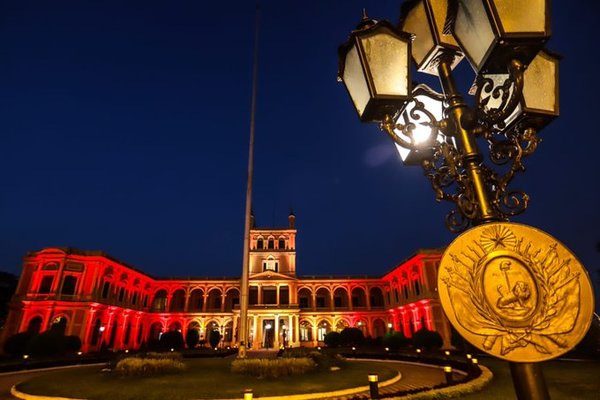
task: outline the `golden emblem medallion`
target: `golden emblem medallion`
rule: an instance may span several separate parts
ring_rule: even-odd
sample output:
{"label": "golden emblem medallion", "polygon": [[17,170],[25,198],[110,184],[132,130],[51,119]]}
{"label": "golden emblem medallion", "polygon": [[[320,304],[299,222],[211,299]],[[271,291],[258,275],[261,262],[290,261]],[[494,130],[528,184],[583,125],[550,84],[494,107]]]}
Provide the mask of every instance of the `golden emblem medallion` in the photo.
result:
{"label": "golden emblem medallion", "polygon": [[572,349],[585,335],[591,323],[594,305],[593,290],[588,274],[576,257],[563,245],[547,233],[530,226],[512,223],[489,223],[466,231],[454,240],[444,253],[440,265],[438,279],[438,289],[442,306],[452,324],[462,336],[475,346],[492,355],[514,362],[534,362],[552,359]]}

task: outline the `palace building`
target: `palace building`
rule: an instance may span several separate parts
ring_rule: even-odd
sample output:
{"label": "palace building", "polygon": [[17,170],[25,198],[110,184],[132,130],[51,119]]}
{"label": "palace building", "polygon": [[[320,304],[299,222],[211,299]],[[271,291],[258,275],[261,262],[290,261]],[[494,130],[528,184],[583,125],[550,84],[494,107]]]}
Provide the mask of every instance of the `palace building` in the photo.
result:
{"label": "palace building", "polygon": [[[58,323],[66,324],[65,334],[80,336],[83,352],[98,351],[102,346],[117,350],[134,349],[170,330],[180,330],[185,338],[189,329],[198,329],[201,338],[206,338],[209,330],[218,330],[222,335],[222,346],[236,346],[238,341],[240,278],[155,278],[102,252],[77,250],[70,248],[46,248],[24,256],[23,268],[3,332],[3,339],[22,331],[43,331]],[[356,327],[362,330],[365,336],[380,337],[390,330],[400,331],[409,337],[423,326],[440,333],[446,346],[450,346],[450,327],[439,302],[436,281],[442,250],[420,250],[383,276],[298,276],[296,268],[296,240],[295,215],[289,214],[289,226],[282,228],[250,228],[249,282],[249,347],[254,348],[289,346],[322,346],[325,334],[348,327]]]}

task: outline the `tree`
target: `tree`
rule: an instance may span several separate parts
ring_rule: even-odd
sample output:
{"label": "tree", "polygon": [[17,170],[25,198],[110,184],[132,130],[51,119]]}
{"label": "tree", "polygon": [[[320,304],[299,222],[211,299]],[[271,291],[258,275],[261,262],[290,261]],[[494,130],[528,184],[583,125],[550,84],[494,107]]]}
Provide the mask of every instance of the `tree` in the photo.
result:
{"label": "tree", "polygon": [[211,330],[209,334],[209,342],[212,348],[216,348],[218,345],[221,339],[221,335],[219,331],[215,330]]}
{"label": "tree", "polygon": [[440,349],[443,345],[443,340],[441,336],[438,332],[428,330],[428,329],[424,327],[419,330],[413,335],[413,345],[418,348],[423,348],[429,350]]}
{"label": "tree", "polygon": [[187,331],[185,340],[188,348],[191,349],[195,348],[198,345],[200,337],[198,330],[192,328]]}
{"label": "tree", "polygon": [[348,327],[343,329],[340,333],[341,346],[358,346],[363,344],[365,340],[364,336],[361,330],[357,328],[352,328]]}
{"label": "tree", "polygon": [[4,345],[4,351],[8,354],[17,357],[21,356],[27,352],[31,341],[36,335],[35,333],[26,331],[10,336],[6,341]]}
{"label": "tree", "polygon": [[160,340],[160,348],[167,351],[171,349],[177,350],[181,350],[184,348],[184,344],[183,335],[178,330],[174,330],[165,333],[161,335]]}
{"label": "tree", "polygon": [[10,300],[14,293],[16,289],[18,282],[18,278],[14,275],[10,273],[6,272],[0,271],[0,328],[4,325],[5,320],[8,313],[8,308]]}
{"label": "tree", "polygon": [[334,331],[327,333],[324,337],[324,343],[329,347],[339,347],[341,343],[341,337],[340,333]]}

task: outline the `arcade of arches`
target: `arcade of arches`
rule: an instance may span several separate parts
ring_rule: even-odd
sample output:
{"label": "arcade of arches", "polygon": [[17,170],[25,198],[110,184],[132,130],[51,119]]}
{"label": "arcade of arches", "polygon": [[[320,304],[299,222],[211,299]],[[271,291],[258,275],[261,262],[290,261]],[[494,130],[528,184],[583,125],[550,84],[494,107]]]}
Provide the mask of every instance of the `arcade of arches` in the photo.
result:
{"label": "arcade of arches", "polygon": [[[155,279],[102,253],[58,248],[49,248],[26,255],[16,294],[11,302],[3,338],[22,331],[42,331],[60,323],[66,334],[80,336],[84,352],[99,350],[101,346],[119,350],[136,348],[170,330],[180,330],[185,338],[187,330],[197,330],[201,338],[207,338],[210,330],[218,330],[222,336],[221,346],[236,346],[238,341],[240,278],[220,279]],[[439,332],[448,347],[450,339],[450,326],[439,304],[436,283],[441,250],[421,250],[386,274],[379,277],[296,277],[296,264],[294,216],[289,216],[289,227],[281,229],[251,228],[249,312],[249,345],[253,348],[288,346],[320,346],[326,333],[350,327],[360,328],[365,336],[378,337],[391,330],[400,331],[409,337],[423,326]]]}

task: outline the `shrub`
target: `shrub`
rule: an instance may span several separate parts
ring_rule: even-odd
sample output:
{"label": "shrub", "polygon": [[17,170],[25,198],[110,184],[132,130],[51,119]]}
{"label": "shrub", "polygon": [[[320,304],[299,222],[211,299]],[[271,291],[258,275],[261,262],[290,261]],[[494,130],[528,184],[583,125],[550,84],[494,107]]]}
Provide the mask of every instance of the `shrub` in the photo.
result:
{"label": "shrub", "polygon": [[30,341],[29,351],[31,355],[44,357],[45,356],[51,356],[63,354],[66,350],[66,338],[59,329],[51,329],[36,336]]}
{"label": "shrub", "polygon": [[334,331],[327,333],[324,338],[324,340],[325,344],[329,347],[339,347],[341,343],[340,333]]}
{"label": "shrub", "polygon": [[134,376],[138,377],[149,376],[160,374],[173,373],[179,372],[185,370],[185,364],[178,360],[170,359],[166,359],[127,357],[118,362],[114,370],[118,374],[122,376]]}
{"label": "shrub", "polygon": [[361,330],[357,328],[344,328],[340,333],[341,345],[346,346],[359,346],[364,343],[365,339],[363,334]]}
{"label": "shrub", "polygon": [[438,332],[432,331],[427,330],[426,328],[422,328],[416,332],[413,336],[413,345],[418,348],[424,348],[429,350],[440,349],[443,345],[443,340],[441,336]]}
{"label": "shrub", "polygon": [[389,332],[384,336],[383,341],[384,346],[389,348],[393,351],[397,351],[399,348],[406,347],[410,344],[411,340],[405,337],[402,332],[392,331],[394,332]]}
{"label": "shrub", "polygon": [[11,336],[7,339],[4,345],[4,351],[8,354],[12,356],[21,356],[27,353],[30,343],[37,334],[30,332],[22,332]]}
{"label": "shrub", "polygon": [[65,350],[68,352],[74,353],[79,351],[80,350],[82,346],[82,342],[81,340],[78,336],[74,335],[68,335],[70,336],[65,336]]}
{"label": "shrub", "polygon": [[334,351],[329,351],[325,350],[319,351],[312,349],[300,347],[286,350],[282,357],[287,358],[310,358],[320,370],[328,370],[332,367],[339,367],[343,365],[345,361],[345,359]]}
{"label": "shrub", "polygon": [[305,358],[288,358],[266,359],[240,359],[232,361],[232,372],[246,375],[255,376],[261,378],[275,378],[294,375],[300,375],[315,369],[316,365],[312,359],[304,357]]}
{"label": "shrub", "polygon": [[172,360],[181,361],[183,360],[183,356],[181,353],[177,352],[148,352],[145,358],[149,359],[168,360]]}

